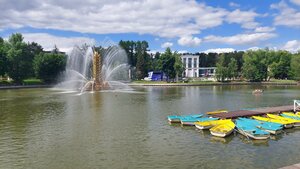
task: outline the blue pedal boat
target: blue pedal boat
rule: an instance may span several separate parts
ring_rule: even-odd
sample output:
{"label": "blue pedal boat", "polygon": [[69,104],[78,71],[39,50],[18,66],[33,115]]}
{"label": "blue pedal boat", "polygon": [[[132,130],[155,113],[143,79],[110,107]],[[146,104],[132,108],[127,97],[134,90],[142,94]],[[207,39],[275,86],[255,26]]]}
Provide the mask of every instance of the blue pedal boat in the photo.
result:
{"label": "blue pedal boat", "polygon": [[192,117],[184,117],[182,118],[181,119],[181,124],[184,125],[194,126],[195,124],[195,122],[199,122],[210,121],[217,120],[220,118],[205,117],[196,117],[198,118]]}
{"label": "blue pedal boat", "polygon": [[267,132],[256,127],[253,123],[245,121],[240,119],[236,119],[235,123],[239,133],[245,136],[253,139],[260,140],[268,139],[270,136],[269,132]]}
{"label": "blue pedal boat", "polygon": [[199,118],[203,116],[203,114],[192,114],[190,115],[181,115],[183,116],[177,115],[171,115],[167,117],[169,122],[172,123],[181,123],[181,118],[191,117],[194,118]]}
{"label": "blue pedal boat", "polygon": [[268,132],[272,134],[278,134],[282,132],[283,126],[283,125],[276,123],[260,121],[258,120],[246,118],[238,118],[241,120],[246,122],[251,123],[257,127],[258,128]]}

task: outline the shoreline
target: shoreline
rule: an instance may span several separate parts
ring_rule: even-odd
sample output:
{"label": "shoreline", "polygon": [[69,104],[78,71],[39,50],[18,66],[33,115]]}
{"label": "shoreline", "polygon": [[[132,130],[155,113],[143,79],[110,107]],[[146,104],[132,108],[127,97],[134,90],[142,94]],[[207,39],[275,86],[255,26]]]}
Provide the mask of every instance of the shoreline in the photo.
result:
{"label": "shoreline", "polygon": [[34,88],[51,88],[55,86],[56,85],[6,85],[8,86],[2,85],[4,86],[0,86],[0,90],[5,89],[19,89]]}
{"label": "shoreline", "polygon": [[276,86],[297,86],[300,84],[296,82],[229,82],[225,83],[217,82],[210,82],[208,83],[160,83],[162,84],[156,83],[130,83],[129,86],[221,86],[238,85],[261,85],[265,86],[269,85]]}
{"label": "shoreline", "polygon": [[[127,82],[128,86],[135,87],[139,87],[143,86],[147,87],[148,86],[167,87],[186,86],[217,86],[244,85],[260,85],[265,86],[269,85],[274,86],[296,86],[300,85],[299,83],[295,82],[229,82],[225,83],[217,82],[210,82],[204,83],[206,82],[200,83],[155,83],[136,83],[132,82],[134,83],[128,83]],[[0,90],[5,89],[17,89],[36,88],[51,88],[55,86],[56,85],[6,85],[8,86],[2,85],[4,86],[0,86]]]}

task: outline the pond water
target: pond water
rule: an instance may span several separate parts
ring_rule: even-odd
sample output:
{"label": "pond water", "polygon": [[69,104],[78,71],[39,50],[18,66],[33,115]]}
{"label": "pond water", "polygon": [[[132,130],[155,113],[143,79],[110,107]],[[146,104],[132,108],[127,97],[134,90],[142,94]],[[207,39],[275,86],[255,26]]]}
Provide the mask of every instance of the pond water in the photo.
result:
{"label": "pond water", "polygon": [[[292,105],[294,99],[300,99],[300,86],[208,86],[206,87],[146,87],[136,88],[132,91],[123,92],[117,91],[106,91],[82,94],[70,93],[49,89],[32,89],[0,90],[0,168],[42,168],[46,169],[69,168],[75,169],[88,168],[212,168],[276,168],[300,162],[300,129],[288,129],[282,134],[265,141],[254,141],[236,133],[226,138],[216,138],[210,135],[208,131],[198,131],[193,127],[184,127],[168,124],[166,116],[174,114],[187,114],[211,111],[217,109],[235,110],[239,109],[286,105]],[[263,88],[265,92],[261,95],[254,95],[250,93],[256,88]]]}

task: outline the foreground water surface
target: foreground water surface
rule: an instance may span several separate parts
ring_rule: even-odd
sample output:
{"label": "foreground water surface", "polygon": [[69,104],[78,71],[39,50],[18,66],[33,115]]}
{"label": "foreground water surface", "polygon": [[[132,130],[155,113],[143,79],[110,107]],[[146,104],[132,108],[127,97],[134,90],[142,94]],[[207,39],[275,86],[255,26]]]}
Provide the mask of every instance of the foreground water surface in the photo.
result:
{"label": "foreground water surface", "polygon": [[236,133],[224,139],[212,137],[207,131],[198,131],[191,127],[183,127],[176,125],[168,125],[166,116],[173,114],[187,114],[203,112],[220,109],[234,110],[238,109],[285,105],[292,105],[294,99],[300,99],[300,86],[263,86],[264,94],[260,95],[252,95],[251,91],[259,86],[208,86],[206,87],[156,87],[136,88],[132,91],[109,91],[81,94],[63,92],[51,89],[34,89],[0,90],[0,168],[43,168],[47,169],[66,168],[80,169],[85,168],[276,168],[300,162],[300,129],[293,129],[287,130],[282,134],[265,141],[256,141],[250,140]]}

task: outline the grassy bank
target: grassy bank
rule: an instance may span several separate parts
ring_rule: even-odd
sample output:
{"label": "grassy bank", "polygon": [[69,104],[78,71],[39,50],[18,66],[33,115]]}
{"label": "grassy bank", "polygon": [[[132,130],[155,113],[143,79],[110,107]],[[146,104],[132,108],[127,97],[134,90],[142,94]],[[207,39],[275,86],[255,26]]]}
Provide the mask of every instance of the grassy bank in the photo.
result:
{"label": "grassy bank", "polygon": [[33,78],[29,78],[31,79],[27,79],[23,80],[22,84],[16,84],[14,81],[0,80],[0,86],[8,86],[23,85],[43,85],[45,84],[42,80]]}

